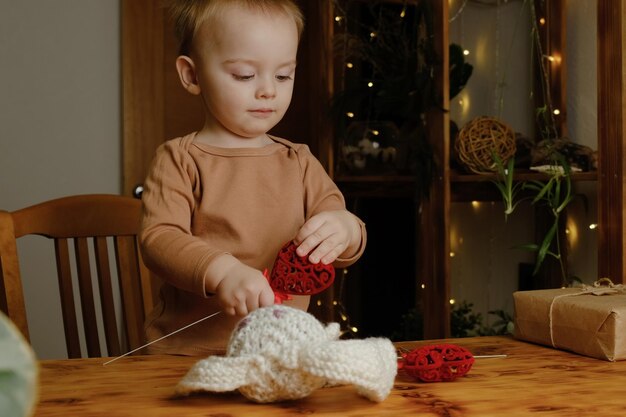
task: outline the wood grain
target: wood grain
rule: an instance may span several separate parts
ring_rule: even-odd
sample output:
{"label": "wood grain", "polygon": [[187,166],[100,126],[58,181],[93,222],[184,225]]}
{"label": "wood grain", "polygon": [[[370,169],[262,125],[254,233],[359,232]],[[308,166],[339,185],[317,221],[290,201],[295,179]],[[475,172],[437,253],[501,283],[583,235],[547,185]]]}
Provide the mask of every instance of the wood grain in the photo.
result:
{"label": "wood grain", "polygon": [[[324,388],[301,400],[270,404],[255,404],[237,393],[217,394],[203,394],[178,398],[173,395],[175,385],[198,358],[177,356],[141,356],[127,357],[106,366],[101,365],[107,359],[84,359],[41,361],[40,400],[34,416],[176,416],[270,416],[275,417],[301,415],[332,416],[473,416],[477,417],[500,416],[580,416],[609,417],[626,415],[626,398],[623,393],[626,382],[626,362],[606,362],[518,341],[505,336],[446,340],[469,349],[475,355],[506,354],[508,358],[478,359],[467,376],[452,382],[426,384],[414,382],[403,374],[399,374],[390,396],[382,403],[373,403],[358,395],[352,386]],[[438,341],[403,342],[397,345],[408,349]]]}
{"label": "wood grain", "polygon": [[165,140],[164,125],[165,112],[164,107],[164,48],[163,44],[164,30],[164,22],[163,9],[158,1],[147,0],[123,0],[121,4],[122,26],[122,72],[123,126],[122,155],[123,160],[122,181],[123,193],[131,196],[135,186],[143,183],[156,148]]}
{"label": "wood grain", "polygon": [[[450,158],[449,112],[435,109],[427,113],[428,138],[432,147],[436,170],[430,187],[429,196],[421,201],[419,224],[417,231],[418,244],[417,265],[418,276],[417,288],[424,284],[424,289],[420,295],[423,304],[424,326],[424,337],[428,339],[450,337],[449,320],[440,319],[450,316],[450,287],[451,275],[449,258],[450,250],[450,229],[451,191],[449,162]],[[434,43],[436,56],[441,58],[441,65],[435,68],[435,91],[443,92],[441,99],[442,109],[449,109],[449,58],[448,54],[449,42],[448,26],[449,10],[449,2],[433,2],[434,28],[443,28],[435,31]]]}
{"label": "wood grain", "polygon": [[626,12],[623,1],[598,0],[597,19],[598,37],[597,66],[598,162],[598,222],[600,226],[598,236],[598,277],[609,277],[614,283],[623,282],[624,276],[624,257],[626,253],[624,242],[626,227],[624,223],[624,210],[626,199],[623,164],[626,153],[623,140],[626,107],[624,103],[626,88],[624,81],[624,56],[623,51],[625,40],[623,17]]}

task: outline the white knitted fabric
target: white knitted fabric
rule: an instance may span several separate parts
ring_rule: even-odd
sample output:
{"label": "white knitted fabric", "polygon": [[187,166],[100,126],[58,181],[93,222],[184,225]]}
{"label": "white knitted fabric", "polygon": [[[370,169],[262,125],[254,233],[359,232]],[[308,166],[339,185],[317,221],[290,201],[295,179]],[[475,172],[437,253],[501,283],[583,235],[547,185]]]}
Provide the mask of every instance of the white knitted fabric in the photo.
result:
{"label": "white knitted fabric", "polygon": [[306,397],[315,390],[326,385],[355,384],[358,393],[373,401],[382,402],[390,393],[397,371],[397,357],[395,349],[390,340],[383,338],[371,338],[360,340],[339,340],[339,326],[336,322],[325,326],[309,313],[282,305],[275,305],[255,310],[240,321],[229,341],[226,356],[211,356],[196,363],[178,384],[176,390],[179,395],[200,391],[223,392],[238,389],[245,397],[258,402],[272,402]]}

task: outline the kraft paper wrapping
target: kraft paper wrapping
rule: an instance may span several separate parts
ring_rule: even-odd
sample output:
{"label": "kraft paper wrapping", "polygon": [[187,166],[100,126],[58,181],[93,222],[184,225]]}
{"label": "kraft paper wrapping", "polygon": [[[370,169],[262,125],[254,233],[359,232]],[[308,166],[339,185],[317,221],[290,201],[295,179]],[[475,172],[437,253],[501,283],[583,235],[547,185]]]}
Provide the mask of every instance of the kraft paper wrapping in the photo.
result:
{"label": "kraft paper wrapping", "polygon": [[597,296],[593,291],[587,292],[579,288],[566,288],[545,290],[519,291],[514,293],[515,317],[515,338],[574,352],[591,357],[613,361],[626,359],[626,293],[601,293]]}

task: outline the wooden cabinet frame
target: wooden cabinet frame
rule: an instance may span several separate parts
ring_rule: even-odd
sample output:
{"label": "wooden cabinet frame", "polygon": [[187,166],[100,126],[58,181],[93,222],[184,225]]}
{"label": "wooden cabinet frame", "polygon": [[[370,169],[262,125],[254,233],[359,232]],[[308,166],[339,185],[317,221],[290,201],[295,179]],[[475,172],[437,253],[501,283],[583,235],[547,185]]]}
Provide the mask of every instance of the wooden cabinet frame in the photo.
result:
{"label": "wooden cabinet frame", "polygon": [[626,231],[624,223],[624,211],[626,195],[624,191],[624,177],[623,166],[626,155],[624,147],[625,99],[624,71],[625,67],[624,51],[626,36],[624,25],[626,1],[598,0],[597,72],[598,124],[598,221],[599,225],[598,246],[598,277],[608,277],[615,283],[624,283],[624,258],[626,254],[624,246],[624,235]]}

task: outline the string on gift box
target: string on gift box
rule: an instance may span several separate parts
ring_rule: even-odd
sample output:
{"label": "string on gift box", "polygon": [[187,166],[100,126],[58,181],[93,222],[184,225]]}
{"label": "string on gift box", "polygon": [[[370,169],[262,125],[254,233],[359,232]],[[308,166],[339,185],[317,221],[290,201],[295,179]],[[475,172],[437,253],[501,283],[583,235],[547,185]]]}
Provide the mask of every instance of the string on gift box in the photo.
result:
{"label": "string on gift box", "polygon": [[553,329],[553,313],[555,302],[559,299],[569,297],[584,295],[596,295],[596,296],[617,294],[626,293],[626,287],[622,284],[614,284],[611,279],[606,276],[595,281],[591,286],[583,284],[578,292],[563,294],[557,296],[552,299],[549,310],[549,328],[551,344],[555,348],[557,348],[554,338]]}

